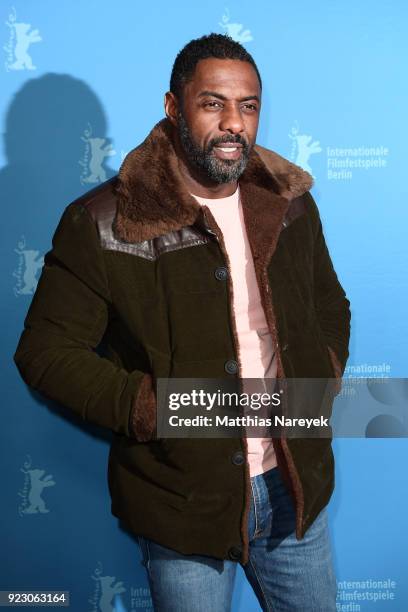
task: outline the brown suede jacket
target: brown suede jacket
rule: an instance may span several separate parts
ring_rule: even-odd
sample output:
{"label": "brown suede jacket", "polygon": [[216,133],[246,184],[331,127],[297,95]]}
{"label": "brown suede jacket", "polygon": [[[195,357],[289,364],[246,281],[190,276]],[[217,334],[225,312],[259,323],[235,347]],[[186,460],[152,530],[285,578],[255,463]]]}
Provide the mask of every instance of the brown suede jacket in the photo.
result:
{"label": "brown suede jacket", "polygon": [[[240,362],[227,254],[221,233],[209,209],[200,205],[183,186],[167,118],[156,125],[143,143],[127,155],[117,175],[66,206],[54,235],[52,248],[45,256],[43,269],[14,358],[23,380],[44,395],[68,407],[88,421],[110,429],[115,434],[110,450],[108,476],[113,515],[121,518],[131,531],[185,554],[201,554],[248,563],[247,523],[251,491],[246,438],[210,439],[157,439],[156,434],[156,378],[224,378],[240,376]],[[337,278],[326,246],[318,210],[309,190],[313,179],[300,168],[270,150],[255,145],[239,182],[245,223],[266,318],[278,352],[278,377],[297,378],[341,377],[346,364],[350,329],[350,304]],[[290,439],[283,436],[273,440],[279,467],[293,497],[297,514],[296,534],[299,540],[331,497],[334,484],[334,463],[330,439]],[[103,355],[95,351],[102,343],[105,347]]]}

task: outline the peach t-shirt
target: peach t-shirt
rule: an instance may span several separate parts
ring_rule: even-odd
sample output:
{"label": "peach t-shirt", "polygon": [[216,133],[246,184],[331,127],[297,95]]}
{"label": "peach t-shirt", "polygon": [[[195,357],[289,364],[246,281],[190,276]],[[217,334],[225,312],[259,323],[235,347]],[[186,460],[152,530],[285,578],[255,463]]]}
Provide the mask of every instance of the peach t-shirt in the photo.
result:
{"label": "peach t-shirt", "polygon": [[[193,195],[199,203],[209,208],[222,232],[229,259],[233,291],[233,303],[240,355],[242,378],[275,378],[277,370],[275,352],[271,335],[268,328],[260,297],[252,256],[244,222],[238,187],[234,194],[223,198],[209,199]],[[271,438],[255,438],[247,437],[250,476],[262,473],[276,466],[276,458]]]}

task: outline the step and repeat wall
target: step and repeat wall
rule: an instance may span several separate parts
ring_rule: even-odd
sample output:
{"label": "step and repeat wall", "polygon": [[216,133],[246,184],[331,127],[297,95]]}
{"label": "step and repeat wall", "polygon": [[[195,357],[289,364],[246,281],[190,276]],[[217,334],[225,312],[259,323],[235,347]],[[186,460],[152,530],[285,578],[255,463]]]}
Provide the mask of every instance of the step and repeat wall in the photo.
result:
{"label": "step and repeat wall", "polygon": [[[267,0],[195,3],[186,1],[144,3],[137,0],[62,2],[47,0],[19,0],[0,3],[0,32],[2,61],[0,67],[0,104],[3,144],[0,154],[2,327],[1,522],[0,590],[69,590],[72,611],[84,612],[152,610],[149,589],[137,542],[111,514],[107,478],[110,433],[78,421],[67,408],[49,402],[24,385],[12,359],[54,230],[65,207],[74,199],[117,173],[125,154],[142,141],[155,123],[164,116],[163,101],[175,55],[190,40],[211,32],[226,33],[247,47],[259,66],[264,85],[258,143],[272,149],[306,169],[316,179],[312,192],[320,209],[325,235],[338,276],[352,305],[352,335],[346,377],[404,377],[407,373],[407,207],[406,160],[408,92],[406,69],[408,58],[408,5],[401,0],[361,2],[293,1],[282,3]],[[408,609],[406,505],[408,501],[406,437],[335,439],[336,489],[329,506],[338,588],[338,611],[401,611]],[[257,601],[239,566],[233,597],[233,612],[259,611]]]}

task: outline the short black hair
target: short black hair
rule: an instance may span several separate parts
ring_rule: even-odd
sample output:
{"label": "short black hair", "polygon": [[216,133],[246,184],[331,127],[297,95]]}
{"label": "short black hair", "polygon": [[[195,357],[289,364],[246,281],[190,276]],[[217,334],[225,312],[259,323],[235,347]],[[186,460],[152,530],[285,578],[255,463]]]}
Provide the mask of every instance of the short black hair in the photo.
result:
{"label": "short black hair", "polygon": [[257,67],[253,58],[242,45],[234,40],[230,36],[223,34],[212,33],[192,40],[183,47],[176,57],[173,66],[170,79],[170,91],[181,101],[184,85],[192,78],[198,62],[203,59],[211,58],[239,60],[249,62],[253,67],[256,72],[262,91],[262,81]]}

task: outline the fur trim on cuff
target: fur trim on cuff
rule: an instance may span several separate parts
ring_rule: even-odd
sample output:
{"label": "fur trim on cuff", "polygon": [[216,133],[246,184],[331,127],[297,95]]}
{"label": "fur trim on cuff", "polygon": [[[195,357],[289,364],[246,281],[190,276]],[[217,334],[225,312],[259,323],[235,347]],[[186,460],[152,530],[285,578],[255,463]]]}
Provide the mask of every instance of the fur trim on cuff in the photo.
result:
{"label": "fur trim on cuff", "polygon": [[335,376],[337,380],[335,386],[335,390],[334,388],[335,395],[338,395],[342,387],[342,367],[340,362],[336,354],[333,349],[329,346],[327,346]]}
{"label": "fur trim on cuff", "polygon": [[156,438],[157,412],[156,414],[157,404],[156,397],[154,389],[152,376],[148,373],[145,373],[141,381],[138,392],[135,399],[134,404],[130,418],[130,430],[131,436],[142,442],[148,441]]}

